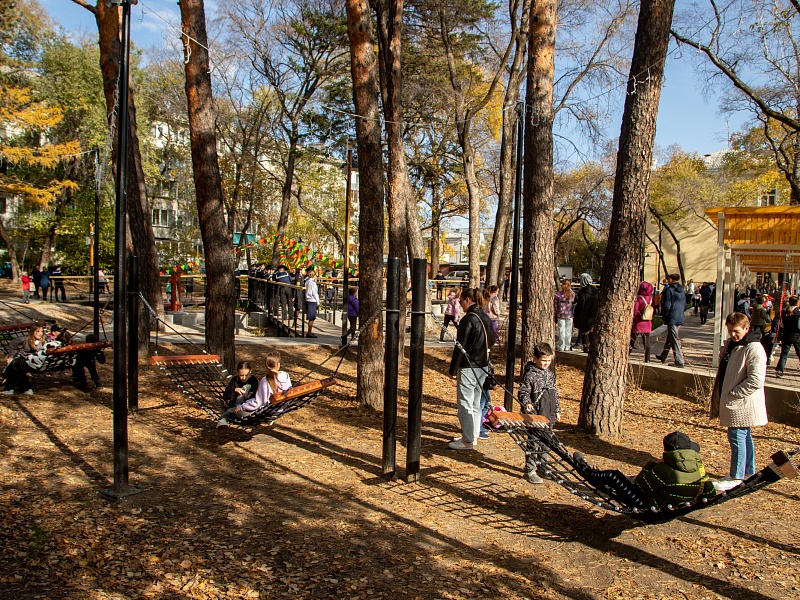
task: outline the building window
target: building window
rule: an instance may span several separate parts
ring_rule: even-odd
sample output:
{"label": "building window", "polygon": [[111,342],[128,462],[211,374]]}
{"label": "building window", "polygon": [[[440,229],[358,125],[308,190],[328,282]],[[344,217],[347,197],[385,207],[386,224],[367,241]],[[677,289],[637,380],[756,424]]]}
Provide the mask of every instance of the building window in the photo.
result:
{"label": "building window", "polygon": [[171,227],[175,227],[175,211],[166,209],[152,209],[152,222],[153,226]]}
{"label": "building window", "polygon": [[777,205],[778,199],[778,189],[774,187],[774,189],[761,195],[758,201],[758,206],[773,206]]}

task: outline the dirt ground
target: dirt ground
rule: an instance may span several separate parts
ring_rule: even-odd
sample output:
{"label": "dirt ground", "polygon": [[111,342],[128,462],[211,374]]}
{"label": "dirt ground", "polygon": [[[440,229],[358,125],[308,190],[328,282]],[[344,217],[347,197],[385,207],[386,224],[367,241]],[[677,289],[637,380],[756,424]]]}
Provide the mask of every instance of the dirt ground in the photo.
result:
{"label": "dirt ground", "polygon": [[[535,487],[521,479],[523,454],[506,435],[496,432],[473,453],[448,451],[446,443],[458,433],[453,383],[446,375],[449,350],[431,343],[425,359],[421,482],[412,484],[381,479],[382,415],[355,403],[355,356],[350,352],[336,377],[340,383],[309,407],[283,417],[270,427],[215,429],[213,420],[188,400],[153,366],[140,367],[140,412],[129,416],[130,481],[144,491],[123,501],[109,501],[98,493],[113,483],[111,388],[85,393],[71,387],[69,373],[32,376],[35,396],[0,397],[0,598],[364,598],[608,598],[800,598],[797,564],[800,547],[795,520],[800,506],[797,480],[781,481],[760,492],[660,525],[646,525],[593,507],[550,482]],[[630,390],[623,437],[610,443],[587,435],[576,429],[582,373],[562,366],[557,370],[564,419],[555,429],[566,446],[583,451],[592,462],[634,474],[644,462],[660,457],[662,436],[679,428],[701,444],[706,467],[713,477],[726,474],[729,452],[725,431],[706,417],[702,406],[666,395]],[[800,430],[774,423],[755,431],[758,466],[775,450],[795,448],[800,442]],[[283,366],[296,380],[334,352],[334,348],[282,347]],[[74,305],[32,304],[23,310],[79,329],[91,313]],[[405,465],[407,365],[400,372],[398,465]],[[238,357],[262,364],[267,347],[239,347]],[[18,322],[20,316],[0,305],[0,322]],[[112,383],[111,360],[99,370],[104,383]],[[329,376],[337,361],[330,361],[311,378]]]}

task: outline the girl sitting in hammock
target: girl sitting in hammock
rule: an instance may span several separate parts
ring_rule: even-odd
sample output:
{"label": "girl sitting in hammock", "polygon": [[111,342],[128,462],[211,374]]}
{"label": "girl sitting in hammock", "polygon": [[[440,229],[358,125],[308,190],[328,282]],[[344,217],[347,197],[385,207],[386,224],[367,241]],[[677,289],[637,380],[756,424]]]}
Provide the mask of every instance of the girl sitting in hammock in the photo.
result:
{"label": "girl sitting in hammock", "polygon": [[217,427],[228,427],[228,419],[241,420],[246,418],[263,407],[270,404],[273,395],[283,393],[291,388],[291,381],[288,373],[280,370],[281,363],[279,352],[268,352],[265,359],[266,375],[259,383],[255,396],[242,404],[226,410],[218,422]]}
{"label": "girl sitting in hammock", "polygon": [[8,364],[3,373],[4,385],[2,395],[12,395],[16,392],[29,395],[33,394],[27,374],[27,357],[44,349],[46,339],[43,326],[39,324],[31,325],[28,336],[15,339],[8,345],[9,356],[7,360]]}
{"label": "girl sitting in hammock", "polygon": [[252,367],[248,361],[240,361],[237,365],[237,376],[231,379],[223,395],[223,398],[228,408],[234,408],[254,396],[259,385],[259,381],[255,376],[251,375]]}

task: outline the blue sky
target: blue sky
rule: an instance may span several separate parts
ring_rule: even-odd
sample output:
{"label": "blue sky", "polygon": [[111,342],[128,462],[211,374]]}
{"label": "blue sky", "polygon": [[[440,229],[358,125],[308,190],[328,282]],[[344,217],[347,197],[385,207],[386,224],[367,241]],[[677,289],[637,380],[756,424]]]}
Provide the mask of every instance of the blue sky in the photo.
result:
{"label": "blue sky", "polygon": [[[718,98],[714,95],[704,97],[705,82],[694,72],[692,61],[684,54],[672,51],[668,59],[658,118],[656,144],[663,149],[676,143],[685,151],[707,154],[725,148],[728,134],[738,131],[748,119],[748,114],[718,115]],[[134,43],[140,47],[149,47],[163,43],[165,37],[176,38],[180,21],[179,10],[175,0],[140,0],[139,4],[132,7],[131,34]],[[96,26],[92,13],[69,0],[38,0],[54,20],[59,23],[71,34],[96,35]],[[618,137],[622,108],[620,104],[618,117],[607,133],[612,138]],[[206,0],[207,11],[212,12],[217,3],[213,0]]]}

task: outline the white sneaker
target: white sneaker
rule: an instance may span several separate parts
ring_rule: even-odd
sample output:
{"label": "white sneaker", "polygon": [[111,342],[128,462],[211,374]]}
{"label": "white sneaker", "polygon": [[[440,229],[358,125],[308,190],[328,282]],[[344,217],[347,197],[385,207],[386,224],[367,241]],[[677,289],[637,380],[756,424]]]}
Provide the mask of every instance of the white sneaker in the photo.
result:
{"label": "white sneaker", "polygon": [[2,391],[2,395],[9,396],[13,396],[15,392],[14,391],[13,389],[9,390],[4,390]]}
{"label": "white sneaker", "polygon": [[24,392],[23,393],[23,394],[28,395],[34,395],[34,392],[32,388],[30,388]]}
{"label": "white sneaker", "polygon": [[219,428],[228,427],[229,425],[228,421],[226,419],[222,418],[217,423],[217,428]]}
{"label": "white sneaker", "polygon": [[466,443],[461,439],[451,441],[448,445],[450,449],[463,450],[471,450],[475,449],[475,443]]}
{"label": "white sneaker", "polygon": [[726,476],[718,480],[713,482],[713,486],[718,493],[726,492],[740,485],[744,481],[741,479],[735,479],[730,476]]}

